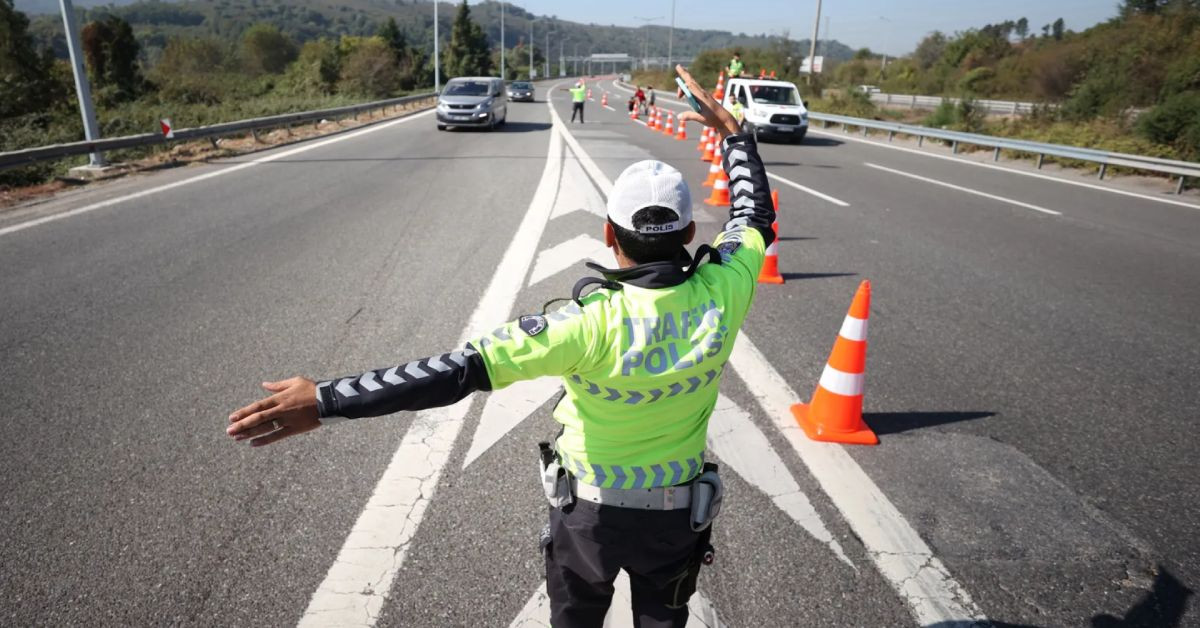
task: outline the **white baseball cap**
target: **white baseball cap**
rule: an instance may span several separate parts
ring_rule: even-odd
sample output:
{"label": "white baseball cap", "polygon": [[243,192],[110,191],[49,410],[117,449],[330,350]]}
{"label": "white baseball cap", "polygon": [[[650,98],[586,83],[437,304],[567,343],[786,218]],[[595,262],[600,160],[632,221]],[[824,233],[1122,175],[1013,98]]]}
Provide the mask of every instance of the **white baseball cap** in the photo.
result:
{"label": "white baseball cap", "polygon": [[[692,221],[692,208],[689,188],[681,173],[672,166],[658,160],[642,160],[631,165],[623,171],[616,181],[607,202],[607,216],[614,224],[628,230],[649,234],[679,231],[685,229]],[[674,220],[660,224],[643,224],[641,228],[634,228],[633,216],[639,211],[651,207],[662,207],[673,211],[677,215]]]}

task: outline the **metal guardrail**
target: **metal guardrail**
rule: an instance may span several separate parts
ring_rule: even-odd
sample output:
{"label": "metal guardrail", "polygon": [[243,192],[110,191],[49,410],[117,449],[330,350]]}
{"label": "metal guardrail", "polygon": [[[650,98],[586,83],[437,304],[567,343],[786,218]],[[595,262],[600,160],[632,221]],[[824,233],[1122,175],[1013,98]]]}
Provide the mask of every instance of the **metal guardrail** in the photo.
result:
{"label": "metal guardrail", "polygon": [[[906,106],[913,109],[935,109],[944,102],[948,101],[957,104],[961,100],[957,98],[946,98],[934,96],[927,96],[873,92],[869,94],[870,101],[887,106]],[[976,99],[971,102],[990,113],[999,114],[1029,114],[1039,107],[1053,108],[1057,105],[1027,102],[980,99]]]}
{"label": "metal guardrail", "polygon": [[276,115],[184,129],[175,130],[172,138],[168,139],[162,133],[150,133],[107,139],[59,144],[0,153],[0,170],[15,168],[40,161],[90,153],[200,139],[214,140],[218,137],[251,131],[256,132],[263,129],[282,127],[325,119],[337,119],[378,109],[399,106],[433,98],[436,94],[431,92],[416,95],[321,110]]}
{"label": "metal guardrail", "polygon": [[869,130],[886,131],[890,142],[896,134],[917,137],[919,146],[927,137],[951,143],[953,152],[957,154],[961,144],[988,147],[994,150],[993,161],[999,161],[1001,149],[1037,155],[1037,166],[1040,170],[1046,156],[1090,162],[1100,164],[1098,178],[1103,179],[1109,166],[1122,167],[1161,173],[1180,177],[1175,194],[1182,193],[1186,177],[1200,178],[1200,163],[1104,151],[1100,150],[955,131],[891,122],[864,119],[838,115],[809,112],[809,119],[822,123],[825,128],[833,124],[840,124],[845,132],[851,127],[860,128],[864,136]]}

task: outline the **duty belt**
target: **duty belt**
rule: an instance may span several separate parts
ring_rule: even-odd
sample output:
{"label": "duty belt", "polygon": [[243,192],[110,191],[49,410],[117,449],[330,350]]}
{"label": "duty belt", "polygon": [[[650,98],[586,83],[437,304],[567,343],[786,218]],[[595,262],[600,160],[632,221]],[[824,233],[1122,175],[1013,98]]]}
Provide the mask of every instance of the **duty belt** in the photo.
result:
{"label": "duty belt", "polygon": [[572,494],[579,499],[603,505],[646,510],[677,510],[691,507],[692,485],[688,485],[635,489],[603,488],[580,482],[572,476],[571,481]]}

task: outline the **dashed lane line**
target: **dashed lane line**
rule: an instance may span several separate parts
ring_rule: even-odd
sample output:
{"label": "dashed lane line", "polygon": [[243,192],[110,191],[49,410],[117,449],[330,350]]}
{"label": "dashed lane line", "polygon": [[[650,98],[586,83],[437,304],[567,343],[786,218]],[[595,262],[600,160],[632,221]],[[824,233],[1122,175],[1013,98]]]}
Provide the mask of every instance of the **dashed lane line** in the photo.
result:
{"label": "dashed lane line", "polygon": [[1022,207],[1050,215],[1058,216],[1062,215],[1060,212],[1013,199],[992,194],[946,182],[867,162],[863,164],[871,168],[954,190]]}
{"label": "dashed lane line", "polygon": [[[373,626],[378,619],[394,579],[403,564],[407,551],[433,495],[472,402],[470,397],[454,405],[418,413],[322,583],[317,588],[299,622],[299,626]],[[461,346],[500,321],[507,320],[527,274],[552,209],[561,167],[562,147],[560,130],[552,127],[544,170],[529,206],[478,305],[464,329],[457,346]]]}
{"label": "dashed lane line", "polygon": [[836,198],[773,173],[768,172],[767,176],[772,179],[831,203],[843,207],[848,207],[849,203]]}
{"label": "dashed lane line", "polygon": [[[801,460],[862,542],[869,558],[922,625],[938,624],[961,626],[986,623],[986,618],[968,594],[899,511],[842,446],[810,441],[802,432],[790,414],[790,405],[801,400],[757,349],[744,329],[737,340],[729,363],[745,383],[766,414],[774,420]],[[607,196],[613,186],[606,175],[592,162],[554,111],[556,124],[588,173]]]}
{"label": "dashed lane line", "polygon": [[217,170],[156,187],[94,203],[70,210],[31,220],[6,227],[0,229],[0,236],[24,230],[32,227],[86,213],[202,181],[229,174],[294,155],[408,122],[432,114],[433,110],[406,116],[396,120],[370,126],[360,130],[338,135],[334,137],[255,159],[249,162]]}

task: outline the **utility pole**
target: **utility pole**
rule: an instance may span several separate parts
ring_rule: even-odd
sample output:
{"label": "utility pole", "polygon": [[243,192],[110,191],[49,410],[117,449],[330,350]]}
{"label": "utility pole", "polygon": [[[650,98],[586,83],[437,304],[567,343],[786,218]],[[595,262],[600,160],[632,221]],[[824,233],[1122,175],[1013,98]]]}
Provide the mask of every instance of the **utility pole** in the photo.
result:
{"label": "utility pole", "polygon": [[648,26],[650,22],[660,19],[663,19],[662,16],[650,17],[638,17],[636,16],[633,18],[644,22],[643,27],[643,55],[642,60],[643,70],[648,70]]}
{"label": "utility pole", "polygon": [[811,85],[813,81],[813,77],[815,69],[815,54],[820,24],[821,0],[817,0],[816,7],[816,15],[814,21],[813,35],[810,43],[809,66],[809,72],[807,76],[807,84]]}
{"label": "utility pole", "polygon": [[506,55],[504,25],[505,3],[501,2],[500,35],[500,77],[502,80],[506,80],[505,65],[505,59]]}
{"label": "utility pole", "polygon": [[549,53],[549,38],[551,31],[547,30],[545,34],[544,60],[545,78],[550,78]]}
{"label": "utility pole", "polygon": [[535,20],[531,19],[529,23],[530,30],[530,34],[528,43],[529,47],[529,80],[533,81],[534,67],[534,52],[533,25]]}
{"label": "utility pole", "polygon": [[675,23],[675,11],[676,1],[672,0],[671,19],[671,23],[669,32],[668,47],[667,64],[668,72],[672,67],[673,39],[673,31]]}
{"label": "utility pole", "polygon": [[574,46],[573,59],[574,57],[573,72],[575,75],[579,75],[578,68],[578,63],[579,59],[578,54],[578,43],[575,43]]}
{"label": "utility pole", "polygon": [[565,69],[564,48],[564,40],[560,36],[560,50],[559,69],[559,73],[560,77],[566,75]]}
{"label": "utility pole", "polygon": [[[60,6],[62,13],[64,28],[66,33],[70,59],[72,64],[77,95],[87,141],[96,141],[100,139],[100,135],[96,116],[92,101],[89,83],[83,63],[79,32],[71,0],[60,0]],[[89,162],[90,167],[98,168],[107,165],[102,153],[98,151],[90,153]]]}
{"label": "utility pole", "polygon": [[438,0],[433,0],[433,90],[434,94],[442,94],[442,56],[438,52]]}

